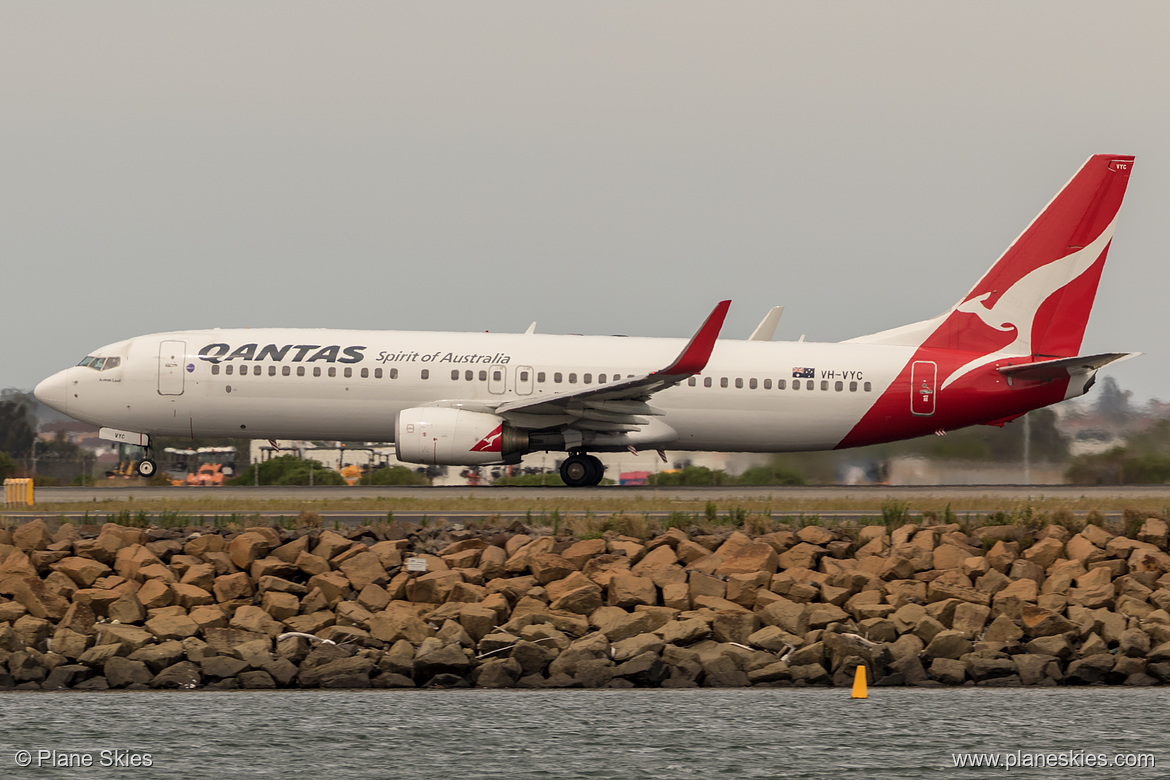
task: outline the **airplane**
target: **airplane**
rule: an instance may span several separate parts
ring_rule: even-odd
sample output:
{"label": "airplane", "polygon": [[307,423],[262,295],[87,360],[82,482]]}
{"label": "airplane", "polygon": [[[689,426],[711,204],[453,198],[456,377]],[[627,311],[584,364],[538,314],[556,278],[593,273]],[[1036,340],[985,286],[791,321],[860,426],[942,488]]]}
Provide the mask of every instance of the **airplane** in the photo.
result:
{"label": "airplane", "polygon": [[417,464],[467,466],[519,463],[528,452],[566,452],[559,473],[569,486],[599,485],[605,469],[593,452],[666,450],[768,452],[840,449],[946,432],[976,424],[1002,425],[1032,410],[1087,393],[1099,368],[1138,353],[1078,354],[1134,159],[1123,155],[1094,155],[1076,174],[959,302],[935,318],[835,343],[772,341],[781,308],[771,310],[748,340],[719,339],[730,301],[719,302],[691,339],[538,334],[533,327],[519,334],[274,328],[191,330],[143,335],[102,347],[37,385],[34,396],[52,408],[101,428],[101,437],[146,448],[137,470],[145,477],[155,472],[150,445],[155,437],[225,437],[394,442],[399,460]]}

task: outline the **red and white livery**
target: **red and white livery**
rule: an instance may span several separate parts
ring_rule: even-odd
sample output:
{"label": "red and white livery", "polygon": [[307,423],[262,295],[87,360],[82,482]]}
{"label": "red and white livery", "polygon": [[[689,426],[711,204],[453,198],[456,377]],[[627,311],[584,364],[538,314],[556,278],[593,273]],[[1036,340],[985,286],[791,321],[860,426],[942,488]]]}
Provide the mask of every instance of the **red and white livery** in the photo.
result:
{"label": "red and white livery", "polygon": [[287,329],[203,330],[144,335],[104,347],[37,385],[35,396],[55,409],[99,426],[110,439],[149,446],[151,436],[394,441],[401,460],[423,464],[476,465],[519,462],[530,451],[565,451],[562,475],[568,485],[598,484],[603,466],[590,452],[634,450],[799,451],[843,448],[920,436],[977,424],[1002,424],[1031,410],[1086,393],[1100,367],[1133,353],[1078,354],[1133,163],[1131,156],[1093,155],[959,303],[932,319],[838,343],[772,342],[779,310],[772,310],[748,340],[719,339],[729,301],[719,303],[691,340],[524,334]]}

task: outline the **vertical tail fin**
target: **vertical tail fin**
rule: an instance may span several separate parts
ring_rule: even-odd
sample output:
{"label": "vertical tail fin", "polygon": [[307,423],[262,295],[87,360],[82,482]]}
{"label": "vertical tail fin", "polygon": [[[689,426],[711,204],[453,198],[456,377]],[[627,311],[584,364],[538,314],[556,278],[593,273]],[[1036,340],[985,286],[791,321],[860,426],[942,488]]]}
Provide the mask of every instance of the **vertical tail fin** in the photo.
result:
{"label": "vertical tail fin", "polygon": [[1078,354],[1132,166],[1133,156],[1097,155],[1090,158],[960,302],[935,319],[851,340],[862,343],[884,343],[930,348],[954,349],[987,355],[996,352],[1064,357]]}

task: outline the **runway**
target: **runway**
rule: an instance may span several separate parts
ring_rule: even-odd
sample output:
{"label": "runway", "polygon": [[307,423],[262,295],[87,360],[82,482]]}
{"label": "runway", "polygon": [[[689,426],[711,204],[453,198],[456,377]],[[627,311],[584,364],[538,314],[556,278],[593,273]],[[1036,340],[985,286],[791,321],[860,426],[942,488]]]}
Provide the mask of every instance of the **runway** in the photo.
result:
{"label": "runway", "polygon": [[199,488],[177,487],[38,487],[35,492],[38,504],[90,503],[108,501],[156,502],[167,501],[185,502],[212,499],[217,503],[269,501],[319,502],[386,499],[397,500],[465,502],[469,500],[500,501],[603,501],[607,500],[704,502],[737,500],[746,502],[867,501],[879,506],[886,501],[942,500],[955,501],[996,498],[1008,501],[1049,500],[1170,500],[1170,485],[1083,486],[1075,485],[1009,485],[855,486],[835,485],[831,486],[777,486],[757,487],[727,486],[677,487],[613,486],[586,488],[550,487],[517,487],[319,486],[315,487],[281,486]]}
{"label": "runway", "polygon": [[131,487],[97,488],[49,487],[36,489],[37,506],[8,507],[0,515],[15,523],[46,516],[76,524],[115,522],[196,525],[297,523],[302,510],[314,511],[325,525],[353,526],[394,521],[414,525],[436,522],[462,524],[490,518],[495,522],[516,520],[535,526],[551,526],[556,518],[603,516],[624,513],[661,521],[679,513],[701,520],[712,511],[721,516],[742,509],[797,523],[815,517],[820,522],[868,524],[880,521],[887,507],[901,507],[913,518],[930,511],[939,516],[945,508],[957,519],[966,520],[1033,507],[1038,511],[1058,509],[1083,517],[1092,512],[1104,519],[1119,520],[1129,508],[1157,514],[1170,504],[1170,485],[1097,487],[1054,485],[868,486],[738,487],[652,487],[614,486],[590,488],[542,487],[239,487],[205,488]]}

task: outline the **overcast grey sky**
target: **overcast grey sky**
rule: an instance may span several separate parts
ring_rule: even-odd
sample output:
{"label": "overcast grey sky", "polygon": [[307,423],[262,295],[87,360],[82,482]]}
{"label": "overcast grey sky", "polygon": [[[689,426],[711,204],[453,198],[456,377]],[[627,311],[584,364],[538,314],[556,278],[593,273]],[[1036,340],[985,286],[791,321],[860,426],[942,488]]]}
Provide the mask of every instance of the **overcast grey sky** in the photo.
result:
{"label": "overcast grey sky", "polygon": [[1170,205],[1170,4],[1162,2],[710,2],[448,3],[326,2],[0,2],[0,385],[27,388],[100,345],[147,332],[204,327],[283,326],[520,331],[536,319],[539,331],[689,336],[721,297],[734,300],[724,335],[744,339],[772,305],[787,305],[777,338],[835,341],[933,316],[956,301],[1092,153],[1137,154],[1137,161],[1083,351],[1143,350],[1145,356],[1105,370],[1139,398],[1170,398],[1164,302],[1170,277],[1162,231]]}

